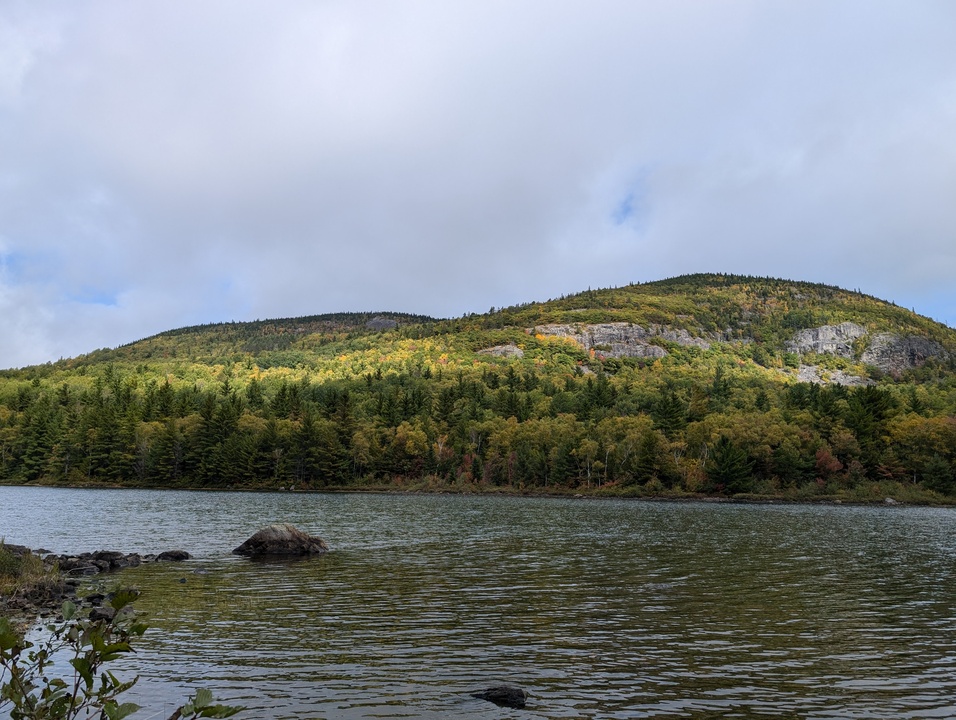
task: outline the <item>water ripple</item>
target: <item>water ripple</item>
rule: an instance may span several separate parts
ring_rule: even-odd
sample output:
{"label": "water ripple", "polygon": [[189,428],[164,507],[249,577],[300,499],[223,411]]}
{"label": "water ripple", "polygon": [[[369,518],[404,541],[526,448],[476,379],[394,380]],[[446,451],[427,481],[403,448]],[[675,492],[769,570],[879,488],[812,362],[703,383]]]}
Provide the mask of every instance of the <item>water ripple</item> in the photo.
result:
{"label": "water ripple", "polygon": [[[103,492],[0,488],[0,526],[9,541],[64,551],[110,547],[148,552],[182,546],[197,557],[189,563],[142,566],[122,576],[146,591],[140,603],[152,626],[132,668],[143,676],[134,700],[162,710],[199,684],[216,689],[218,696],[249,706],[248,717],[301,718],[931,718],[956,716],[956,601],[953,511],[934,509],[715,505],[470,497],[233,495],[216,493]],[[258,527],[279,518],[326,537],[335,551],[324,557],[300,562],[249,562],[228,552]],[[533,695],[525,711],[501,709],[470,697],[473,690],[502,682],[521,685]]]}

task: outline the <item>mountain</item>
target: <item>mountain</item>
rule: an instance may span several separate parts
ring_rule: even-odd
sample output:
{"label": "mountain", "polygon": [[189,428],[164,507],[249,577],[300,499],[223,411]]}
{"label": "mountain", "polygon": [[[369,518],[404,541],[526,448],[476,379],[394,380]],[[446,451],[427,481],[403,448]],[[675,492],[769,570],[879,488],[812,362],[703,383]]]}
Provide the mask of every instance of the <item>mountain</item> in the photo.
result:
{"label": "mountain", "polygon": [[889,496],[912,501],[947,502],[956,491],[956,331],[891,303],[831,286],[766,278],[720,275],[689,275],[656,282],[598,290],[451,319],[391,313],[348,313],[184,328],[57,363],[0,373],[0,477],[6,482],[299,489],[372,488],[588,492],[668,496],[713,495],[870,500]]}

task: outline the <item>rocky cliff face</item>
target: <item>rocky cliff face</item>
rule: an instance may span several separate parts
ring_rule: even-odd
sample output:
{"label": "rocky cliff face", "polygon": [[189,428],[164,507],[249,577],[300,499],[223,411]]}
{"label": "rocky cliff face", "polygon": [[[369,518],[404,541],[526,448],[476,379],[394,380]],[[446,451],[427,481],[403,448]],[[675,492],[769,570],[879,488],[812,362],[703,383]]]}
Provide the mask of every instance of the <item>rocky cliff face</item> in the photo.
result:
{"label": "rocky cliff face", "polygon": [[827,370],[818,366],[800,365],[798,371],[798,381],[823,385],[831,384],[852,387],[871,385],[876,383],[869,379],[849,374],[839,370]]}
{"label": "rocky cliff face", "polygon": [[866,328],[851,322],[845,322],[838,325],[828,325],[798,331],[786,346],[788,351],[801,353],[814,352],[821,354],[831,354],[849,358],[853,356],[853,341],[867,334]]}
{"label": "rocky cliff face", "polygon": [[809,352],[835,355],[848,358],[854,358],[853,342],[859,338],[868,338],[868,346],[859,358],[863,363],[875,366],[886,372],[898,372],[919,367],[930,358],[948,359],[949,354],[940,344],[919,336],[901,336],[891,333],[884,333],[869,337],[866,328],[851,322],[845,322],[838,325],[828,325],[798,331],[786,346],[787,350],[803,354]]}
{"label": "rocky cliff face", "polygon": [[570,325],[550,324],[537,326],[532,329],[533,333],[548,336],[566,337],[573,340],[586,350],[594,350],[607,357],[665,357],[668,351],[658,345],[652,344],[652,340],[659,339],[685,346],[693,346],[706,350],[711,347],[711,342],[723,340],[721,336],[705,338],[692,336],[689,332],[683,329],[675,329],[657,325],[651,325],[646,328],[633,324],[621,322],[583,325]]}
{"label": "rocky cliff face", "polygon": [[[946,359],[951,355],[937,342],[916,335],[900,336],[889,332],[870,336],[866,328],[854,322],[843,323],[799,330],[785,346],[788,351],[803,354],[809,353],[828,354],[851,359],[856,358],[885,372],[900,372],[921,366],[930,358]],[[707,351],[713,343],[729,341],[729,337],[720,333],[702,333],[692,336],[687,330],[658,325],[643,326],[622,322],[594,324],[546,324],[530,328],[529,333],[568,338],[587,351],[594,351],[606,357],[639,357],[654,358],[667,356],[667,350],[653,341],[662,340],[684,346],[697,347]],[[828,382],[850,385],[867,383],[863,378],[831,372]],[[866,349],[858,358],[855,353],[854,342],[863,338]],[[808,370],[804,373],[808,382],[821,382],[820,378]],[[482,352],[507,356],[503,348],[491,348]]]}
{"label": "rocky cliff face", "polygon": [[524,353],[520,348],[513,344],[506,345],[501,345],[487,348],[476,351],[480,354],[488,355],[498,357],[517,358],[521,359],[524,355]]}
{"label": "rocky cliff face", "polygon": [[943,347],[935,342],[919,336],[906,336],[902,337],[891,333],[885,333],[874,336],[866,350],[862,353],[861,360],[865,363],[874,365],[888,372],[897,372],[922,366],[929,358],[947,359],[949,355]]}

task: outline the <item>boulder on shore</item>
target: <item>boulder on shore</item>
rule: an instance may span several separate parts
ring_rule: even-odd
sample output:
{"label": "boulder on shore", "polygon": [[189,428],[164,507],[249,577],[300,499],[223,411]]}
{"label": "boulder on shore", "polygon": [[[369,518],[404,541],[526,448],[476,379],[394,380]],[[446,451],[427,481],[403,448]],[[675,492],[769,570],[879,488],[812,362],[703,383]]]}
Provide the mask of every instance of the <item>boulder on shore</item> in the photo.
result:
{"label": "boulder on shore", "polygon": [[235,554],[253,557],[274,555],[297,556],[320,554],[328,552],[329,548],[322,538],[309,535],[290,524],[275,524],[261,529],[238,547],[231,551]]}

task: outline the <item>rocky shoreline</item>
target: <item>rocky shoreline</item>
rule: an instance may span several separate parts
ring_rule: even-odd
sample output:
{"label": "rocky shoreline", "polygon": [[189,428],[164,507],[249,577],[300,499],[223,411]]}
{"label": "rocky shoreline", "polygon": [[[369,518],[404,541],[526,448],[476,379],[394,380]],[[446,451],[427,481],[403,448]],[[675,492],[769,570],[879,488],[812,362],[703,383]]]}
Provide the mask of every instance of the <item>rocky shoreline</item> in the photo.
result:
{"label": "rocky shoreline", "polygon": [[[69,600],[82,607],[89,607],[92,619],[112,619],[112,608],[102,601],[109,599],[107,595],[95,592],[79,597],[78,590],[85,578],[154,562],[177,562],[190,559],[190,554],[184,550],[169,550],[154,554],[123,553],[117,551],[103,550],[78,554],[56,554],[48,550],[3,543],[0,546],[6,554],[23,561],[28,557],[39,558],[42,568],[8,594],[0,597],[0,615],[45,618],[58,613],[64,601]],[[320,555],[329,551],[329,547],[321,537],[310,535],[289,524],[275,524],[260,529],[232,552],[252,558],[276,556],[305,556]]]}
{"label": "rocky shoreline", "polygon": [[78,589],[83,583],[85,578],[154,562],[182,561],[191,558],[188,552],[181,550],[173,550],[144,555],[105,550],[75,554],[57,554],[44,549],[33,549],[18,545],[3,544],[3,549],[10,554],[21,558],[31,555],[41,560],[45,571],[40,579],[17,588],[10,595],[0,596],[0,615],[44,618],[58,613],[64,601],[69,600],[79,605],[91,608],[91,614],[108,614],[111,608],[102,604],[109,597],[101,593],[92,593],[78,598]]}

